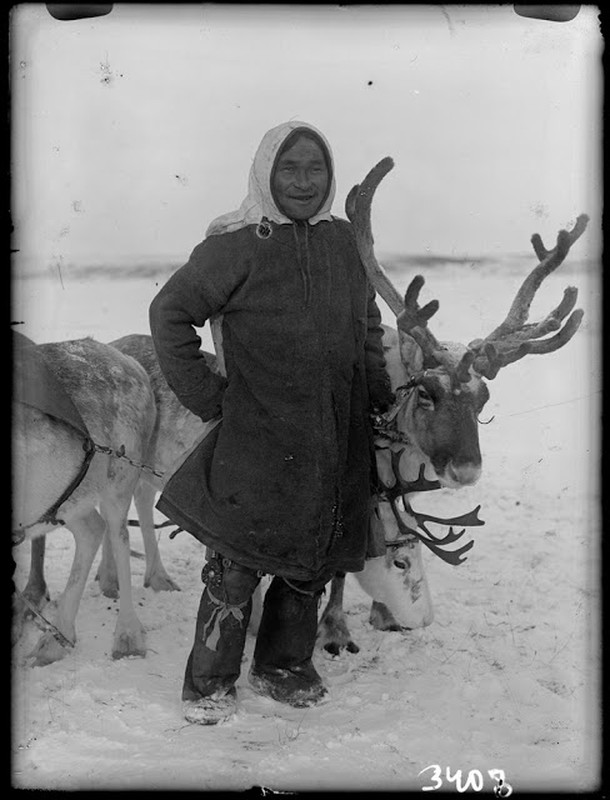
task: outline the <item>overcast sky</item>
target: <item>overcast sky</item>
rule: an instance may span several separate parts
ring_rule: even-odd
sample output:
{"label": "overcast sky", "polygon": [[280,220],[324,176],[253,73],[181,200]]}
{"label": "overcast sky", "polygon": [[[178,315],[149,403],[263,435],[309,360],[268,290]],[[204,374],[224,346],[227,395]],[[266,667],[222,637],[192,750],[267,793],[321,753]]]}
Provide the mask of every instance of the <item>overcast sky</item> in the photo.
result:
{"label": "overcast sky", "polygon": [[391,154],[397,165],[380,186],[374,204],[373,222],[377,252],[473,255],[528,251],[530,234],[538,230],[548,242],[581,212],[589,213],[593,221],[579,254],[594,254],[599,242],[601,191],[602,40],[595,6],[583,6],[574,21],[562,23],[522,18],[508,5],[361,6],[116,4],[109,15],[88,20],[58,21],[49,16],[43,3],[14,6],[11,19],[12,164],[14,247],[43,266],[60,258],[65,262],[116,262],[131,258],[186,259],[213,217],[237,207],[246,193],[249,165],[264,131],[291,118],[314,123],[330,139],[336,162],[338,188],[333,213],[344,216],[345,194],[380,158]]}

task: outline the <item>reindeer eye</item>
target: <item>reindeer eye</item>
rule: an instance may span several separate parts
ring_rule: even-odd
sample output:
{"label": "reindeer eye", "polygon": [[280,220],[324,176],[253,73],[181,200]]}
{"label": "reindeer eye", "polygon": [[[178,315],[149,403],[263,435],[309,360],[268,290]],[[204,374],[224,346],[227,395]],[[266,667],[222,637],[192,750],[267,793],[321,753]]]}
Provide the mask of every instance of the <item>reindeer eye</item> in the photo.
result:
{"label": "reindeer eye", "polygon": [[410,567],[410,564],[407,559],[402,560],[396,559],[393,562],[394,566],[402,570],[406,569]]}
{"label": "reindeer eye", "polygon": [[432,398],[428,392],[422,386],[418,386],[418,399],[419,405],[423,408],[427,410],[433,410],[434,406],[434,402]]}

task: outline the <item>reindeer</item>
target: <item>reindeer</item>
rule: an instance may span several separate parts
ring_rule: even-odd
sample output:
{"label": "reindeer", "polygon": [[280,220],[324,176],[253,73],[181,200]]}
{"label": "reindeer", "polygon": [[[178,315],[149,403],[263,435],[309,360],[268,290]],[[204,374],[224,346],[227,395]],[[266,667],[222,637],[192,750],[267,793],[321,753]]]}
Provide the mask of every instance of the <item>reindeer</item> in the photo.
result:
{"label": "reindeer", "polygon": [[[421,555],[422,544],[454,565],[462,562],[473,541],[452,552],[445,549],[463,535],[452,531],[439,540],[425,527],[427,522],[461,525],[482,525],[476,511],[449,521],[414,512],[407,495],[444,487],[455,489],[474,484],[480,476],[482,464],[476,420],[490,395],[484,379],[492,380],[502,368],[530,354],[546,354],[563,347],[574,335],[582,320],[583,310],[574,310],[578,289],[568,286],[559,305],[540,323],[527,323],[531,303],[543,280],[563,262],[571,247],[587,228],[588,216],[580,214],[572,231],[561,230],[554,249],[546,250],[538,233],[530,239],[539,261],[520,286],[504,321],[483,339],[477,339],[466,345],[437,341],[427,324],[440,305],[434,300],[420,308],[417,300],[425,279],[418,275],[411,282],[404,297],[398,292],[375,257],[370,216],[373,195],[384,176],[394,167],[390,157],[379,162],[359,185],[354,186],[346,199],[346,212],[353,225],[362,262],[374,288],[396,316],[396,330],[386,329],[384,336],[387,366],[398,401],[392,410],[377,420],[376,457],[381,487],[378,508],[370,524],[383,526],[387,556],[370,559],[356,578],[373,599],[369,622],[382,631],[426,626],[433,621],[433,610]],[[329,601],[320,620],[319,643],[334,655],[344,648],[354,653],[358,650],[349,633],[342,607],[345,576],[340,574],[333,580]],[[403,511],[397,505],[402,497]]]}
{"label": "reindeer", "polygon": [[[143,585],[156,591],[179,591],[180,587],[169,575],[162,561],[155,533],[153,510],[155,494],[163,488],[166,479],[190,452],[193,445],[213,427],[214,423],[205,423],[182,406],[168,386],[159,369],[150,336],[134,334],[108,343],[125,355],[135,359],[146,372],[154,397],[155,415],[146,452],[145,464],[133,491],[133,498],[138,516],[137,523],[130,520],[127,524],[136,524],[141,528],[146,562]],[[29,578],[22,593],[14,623],[14,640],[19,638],[25,618],[39,610],[50,597],[44,575],[45,544],[46,538],[44,534],[32,538]],[[118,573],[110,539],[106,536],[102,541],[102,555],[96,577],[103,595],[112,598],[119,597]],[[215,357],[207,354],[214,367]]]}
{"label": "reindeer", "polygon": [[[126,452],[132,459],[145,460],[155,419],[154,399],[148,377],[140,365],[114,348],[90,339],[35,345],[24,337],[25,342],[16,349],[16,396],[13,409],[13,537],[20,541],[28,537],[34,545],[38,539],[63,524],[71,531],[75,540],[75,553],[68,581],[55,607],[50,629],[42,635],[32,653],[34,665],[45,665],[62,658],[66,654],[65,646],[75,643],[75,619],[86,581],[98,547],[107,533],[114,553],[120,589],[120,607],[114,634],[112,656],[144,655],[146,651],[144,631],[133,606],[129,557],[129,541],[126,524],[127,514],[140,472],[139,468],[119,456]],[[20,400],[20,391],[27,395],[27,369],[19,374],[19,366],[42,359],[37,372],[60,384],[59,394],[74,407],[83,424],[80,429],[56,415],[47,396],[42,408]],[[17,628],[25,607],[36,615],[47,594],[42,572],[32,576],[16,608]]]}

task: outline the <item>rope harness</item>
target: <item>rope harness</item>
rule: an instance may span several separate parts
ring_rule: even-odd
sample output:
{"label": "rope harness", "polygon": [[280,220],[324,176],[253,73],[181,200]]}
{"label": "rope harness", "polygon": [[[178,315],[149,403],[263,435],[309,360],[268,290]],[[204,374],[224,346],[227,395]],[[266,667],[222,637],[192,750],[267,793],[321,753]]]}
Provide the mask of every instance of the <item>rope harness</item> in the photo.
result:
{"label": "rope harness", "polygon": [[411,445],[413,443],[406,434],[396,428],[396,419],[408,403],[415,388],[427,374],[427,370],[423,370],[411,375],[407,383],[397,388],[395,392],[396,398],[395,402],[390,410],[383,414],[377,415],[372,415],[372,422],[373,428],[377,437],[386,439],[390,441]]}
{"label": "rope harness", "polygon": [[25,539],[25,531],[39,524],[65,525],[65,521],[57,517],[57,513],[59,509],[70,497],[82,482],[88,470],[93,457],[96,452],[113,456],[119,459],[123,459],[136,468],[150,473],[158,477],[163,477],[164,474],[147,465],[135,461],[125,454],[125,448],[123,444],[116,450],[110,447],[97,444],[88,436],[83,443],[83,449],[86,454],[78,472],[66,489],[47,511],[42,514],[36,521],[20,527],[12,531],[13,544],[18,545]]}
{"label": "rope harness", "polygon": [[30,528],[36,525],[41,524],[64,525],[64,521],[57,518],[57,513],[61,505],[67,500],[80,484],[84,478],[89,468],[89,465],[93,457],[95,445],[89,437],[83,443],[83,449],[85,452],[85,457],[80,467],[78,472],[68,486],[56,501],[36,521],[20,527],[16,529],[12,532],[13,544],[20,544],[25,538],[25,531]]}

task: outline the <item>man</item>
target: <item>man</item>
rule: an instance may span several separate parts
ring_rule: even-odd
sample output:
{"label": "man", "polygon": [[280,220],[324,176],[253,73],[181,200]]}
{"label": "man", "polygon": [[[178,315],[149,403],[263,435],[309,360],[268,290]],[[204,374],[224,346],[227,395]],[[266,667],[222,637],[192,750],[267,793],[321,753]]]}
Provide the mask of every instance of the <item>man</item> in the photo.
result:
{"label": "man", "polygon": [[[293,121],[275,127],[264,136],[251,166],[248,195],[238,210],[213,220],[205,239],[160,291],[149,308],[151,329],[161,370],[182,404],[206,421],[221,415],[221,421],[169,480],[157,506],[165,515],[201,540],[213,553],[203,571],[204,590],[197,617],[195,640],[186,668],[182,695],[185,718],[206,725],[228,718],[236,708],[235,683],[239,675],[253,592],[263,574],[275,575],[267,591],[249,678],[255,691],[299,708],[318,702],[328,693],[311,661],[316,637],[318,604],[323,588],[336,571],[361,571],[365,562],[373,464],[369,413],[386,409],[393,400],[381,344],[380,314],[357,251],[350,223],[330,215],[335,189],[333,156],[326,138],[310,124]],[[199,349],[200,341],[194,329],[221,313],[226,378],[209,370]]]}

